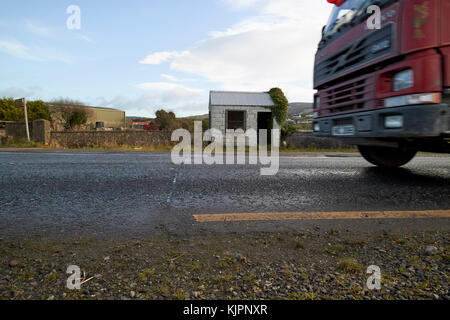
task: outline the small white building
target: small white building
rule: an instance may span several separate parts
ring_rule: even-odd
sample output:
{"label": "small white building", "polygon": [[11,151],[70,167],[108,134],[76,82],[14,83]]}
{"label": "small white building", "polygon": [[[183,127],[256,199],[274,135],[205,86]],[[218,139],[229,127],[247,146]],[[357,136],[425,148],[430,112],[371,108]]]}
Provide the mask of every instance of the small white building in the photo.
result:
{"label": "small white building", "polygon": [[263,92],[242,92],[220,91],[211,91],[209,103],[209,118],[210,128],[218,129],[225,135],[227,129],[242,129],[245,131],[252,128],[258,131],[260,129],[266,129],[270,131],[273,127],[280,128],[276,120],[272,122],[272,112],[270,107],[275,105],[269,93]]}

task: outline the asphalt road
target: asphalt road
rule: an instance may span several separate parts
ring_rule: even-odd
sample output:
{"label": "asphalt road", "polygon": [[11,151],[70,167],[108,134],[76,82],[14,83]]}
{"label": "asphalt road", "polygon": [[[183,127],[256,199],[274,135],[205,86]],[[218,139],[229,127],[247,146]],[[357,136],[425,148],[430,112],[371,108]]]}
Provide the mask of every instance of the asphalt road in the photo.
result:
{"label": "asphalt road", "polygon": [[[68,235],[141,237],[162,233],[186,235],[204,233],[238,233],[256,231],[272,232],[295,231],[310,228],[318,230],[342,229],[383,230],[450,229],[450,218],[404,219],[369,219],[371,211],[450,210],[450,156],[418,156],[404,168],[387,171],[371,166],[356,154],[309,154],[281,155],[280,170],[276,176],[260,176],[260,166],[246,165],[173,165],[168,153],[83,152],[0,150],[0,236],[18,236],[41,235],[64,236]],[[367,219],[289,220],[217,222],[201,223],[196,221],[193,216],[233,213],[304,212],[334,212],[365,211]]]}

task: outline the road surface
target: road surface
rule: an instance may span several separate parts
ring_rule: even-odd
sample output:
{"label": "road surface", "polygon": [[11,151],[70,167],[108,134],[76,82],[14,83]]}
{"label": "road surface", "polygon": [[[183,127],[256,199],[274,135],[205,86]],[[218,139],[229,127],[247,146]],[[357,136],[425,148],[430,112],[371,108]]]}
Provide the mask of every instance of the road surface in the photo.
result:
{"label": "road surface", "polygon": [[13,236],[35,235],[138,236],[151,236],[158,233],[186,235],[208,233],[279,232],[313,228],[317,230],[344,229],[348,230],[437,229],[450,230],[450,156],[419,156],[404,168],[388,171],[373,167],[356,154],[281,154],[279,173],[275,176],[260,176],[260,166],[248,165],[173,165],[169,153],[83,152],[67,151],[0,150],[0,235]]}

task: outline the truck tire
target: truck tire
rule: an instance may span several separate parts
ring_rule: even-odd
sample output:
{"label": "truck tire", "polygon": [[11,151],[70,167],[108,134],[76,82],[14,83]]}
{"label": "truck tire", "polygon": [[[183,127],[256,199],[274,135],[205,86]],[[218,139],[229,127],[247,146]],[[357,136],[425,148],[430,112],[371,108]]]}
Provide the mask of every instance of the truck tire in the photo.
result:
{"label": "truck tire", "polygon": [[369,162],[377,166],[384,167],[388,167],[393,168],[402,166],[406,164],[411,160],[412,160],[417,153],[417,151],[407,150],[403,150],[396,148],[383,147],[365,146],[358,146],[359,151],[363,158]]}

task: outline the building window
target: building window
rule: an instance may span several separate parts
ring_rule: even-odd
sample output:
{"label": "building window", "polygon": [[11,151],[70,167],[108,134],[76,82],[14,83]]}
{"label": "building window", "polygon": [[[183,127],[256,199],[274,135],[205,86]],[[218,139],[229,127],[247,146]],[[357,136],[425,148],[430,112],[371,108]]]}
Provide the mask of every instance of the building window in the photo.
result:
{"label": "building window", "polygon": [[241,129],[245,130],[245,111],[228,111],[227,114],[227,129],[238,130],[236,129]]}

